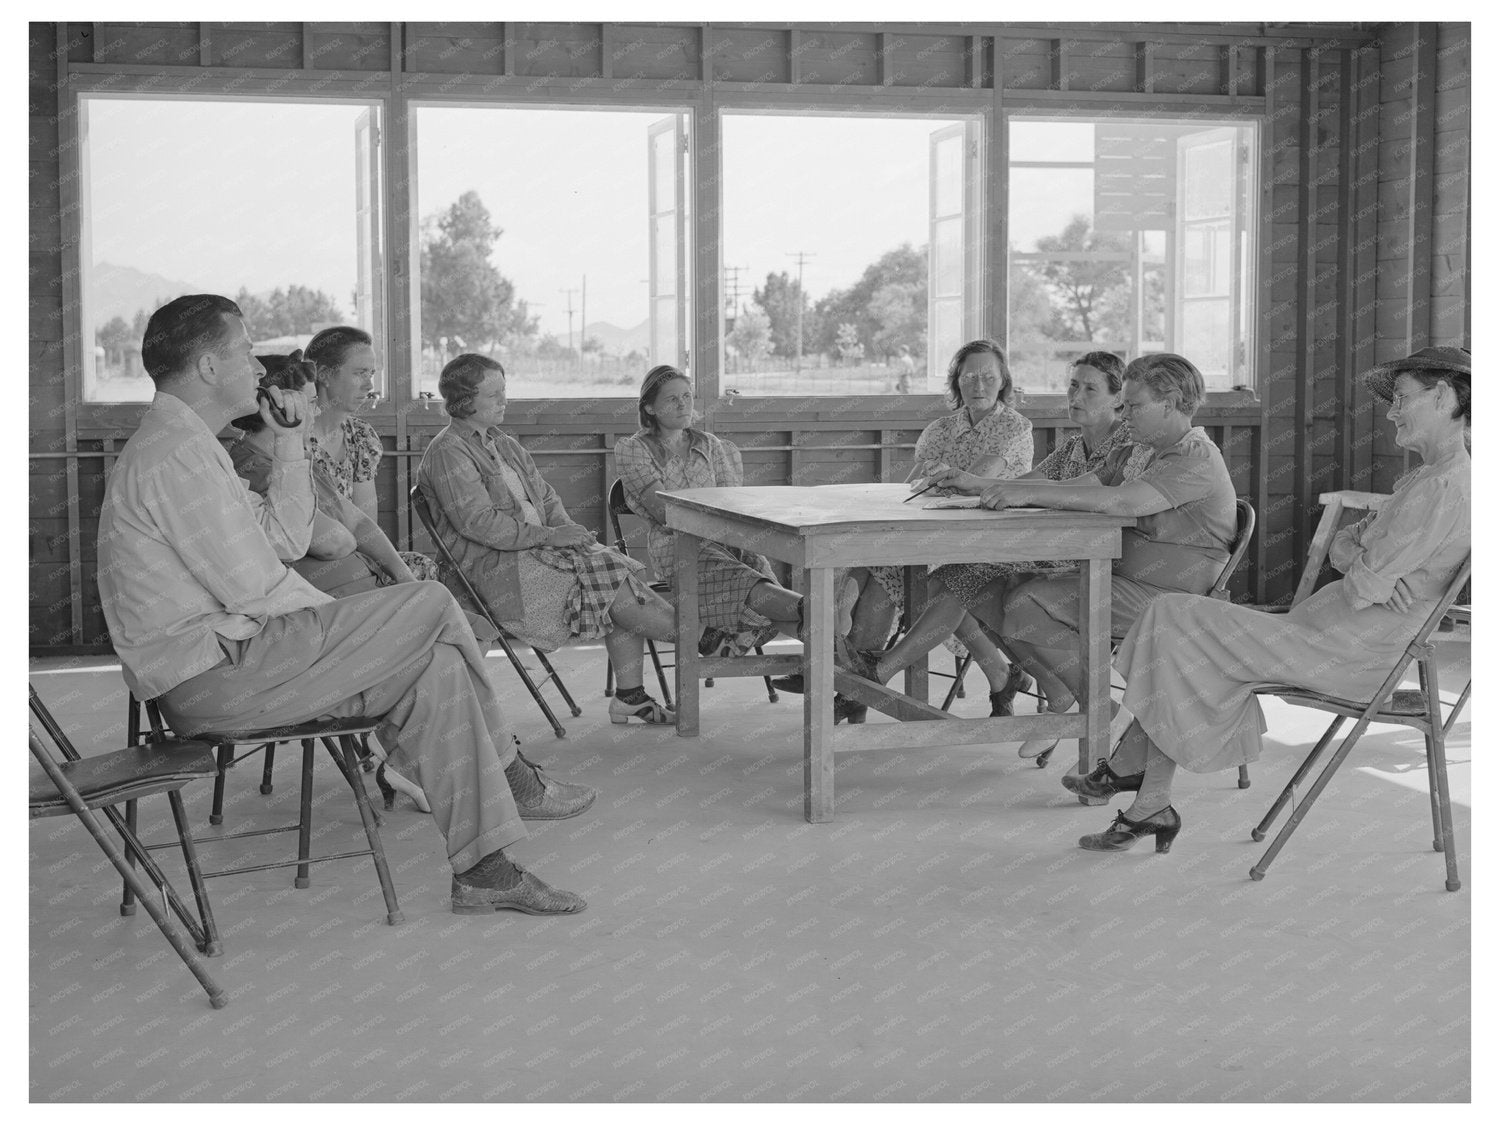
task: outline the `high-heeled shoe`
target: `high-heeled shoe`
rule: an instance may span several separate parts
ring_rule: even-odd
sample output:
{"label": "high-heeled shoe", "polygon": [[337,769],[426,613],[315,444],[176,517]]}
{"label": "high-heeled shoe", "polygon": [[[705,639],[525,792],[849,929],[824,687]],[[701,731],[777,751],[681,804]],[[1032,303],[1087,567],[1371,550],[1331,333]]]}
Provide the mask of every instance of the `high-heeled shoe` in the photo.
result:
{"label": "high-heeled shoe", "polygon": [[1138,839],[1147,835],[1155,836],[1157,854],[1167,854],[1182,825],[1181,817],[1172,806],[1167,807],[1139,820],[1130,820],[1123,811],[1117,812],[1114,823],[1105,832],[1081,837],[1078,844],[1082,849],[1095,851],[1120,851],[1130,849]]}
{"label": "high-heeled shoe", "polygon": [[841,694],[835,694],[834,701],[834,725],[846,720],[852,725],[859,725],[866,722],[868,711],[868,706],[853,700]]}
{"label": "high-heeled shoe", "polygon": [[1005,717],[1012,716],[1015,696],[1020,692],[1029,691],[1034,685],[1032,678],[1017,665],[1012,665],[1005,683],[1001,689],[989,693],[991,705],[991,717]]}
{"label": "high-heeled shoe", "polygon": [[643,702],[633,704],[622,701],[617,695],[610,700],[608,711],[611,723],[619,725],[627,724],[631,718],[638,718],[649,725],[665,725],[675,723],[676,718],[675,711],[665,707],[647,694]]}
{"label": "high-heeled shoe", "polygon": [[1026,760],[1037,759],[1050,759],[1051,753],[1062,739],[1037,738],[1028,740],[1022,743],[1017,752],[1019,757]]}
{"label": "high-heeled shoe", "polygon": [[396,792],[402,793],[409,797],[420,812],[430,814],[431,808],[423,790],[419,786],[388,767],[385,763],[381,763],[376,772],[377,786],[382,794],[384,810],[389,810],[393,808]]}
{"label": "high-heeled shoe", "polygon": [[1063,787],[1079,795],[1092,798],[1108,798],[1118,793],[1139,791],[1144,775],[1140,773],[1121,775],[1114,772],[1105,759],[1099,759],[1096,768],[1087,775],[1067,775],[1062,780]]}

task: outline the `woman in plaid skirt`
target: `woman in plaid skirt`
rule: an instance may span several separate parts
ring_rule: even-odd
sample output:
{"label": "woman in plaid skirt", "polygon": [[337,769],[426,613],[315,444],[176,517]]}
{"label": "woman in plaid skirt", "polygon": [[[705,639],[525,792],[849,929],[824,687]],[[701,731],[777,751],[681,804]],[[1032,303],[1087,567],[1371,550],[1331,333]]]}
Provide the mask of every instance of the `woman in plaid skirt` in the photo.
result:
{"label": "woman in plaid skirt", "polygon": [[[506,410],[505,373],[499,361],[467,352],[445,365],[438,384],[452,422],[428,445],[418,471],[419,483],[431,502],[437,532],[504,630],[539,649],[552,650],[572,640],[603,638],[620,685],[609,706],[611,722],[624,724],[633,716],[653,725],[675,722],[675,714],[650,697],[642,687],[643,638],[669,642],[675,635],[675,610],[637,576],[644,566],[597,542],[590,531],[569,518],[556,492],[543,478],[521,444],[498,428]],[[456,581],[451,583],[455,597],[464,602]]]}
{"label": "woman in plaid skirt", "polygon": [[[642,429],[616,443],[616,462],[628,505],[649,525],[648,550],[657,578],[675,589],[674,534],[665,525],[665,506],[657,493],[682,488],[739,486],[744,482],[740,453],[733,444],[693,427],[693,385],[680,370],[661,364],[647,373],[637,406]],[[760,554],[706,541],[700,553],[698,571],[700,616],[706,627],[702,649],[717,653],[743,652],[780,631],[797,637],[802,614],[802,597],[777,583],[768,561]]]}

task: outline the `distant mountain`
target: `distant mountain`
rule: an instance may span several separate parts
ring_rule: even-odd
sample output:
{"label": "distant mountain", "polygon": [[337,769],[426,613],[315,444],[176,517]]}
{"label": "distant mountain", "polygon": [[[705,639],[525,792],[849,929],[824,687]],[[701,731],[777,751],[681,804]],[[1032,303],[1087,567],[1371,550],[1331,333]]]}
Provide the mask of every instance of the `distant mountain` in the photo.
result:
{"label": "distant mountain", "polygon": [[95,326],[103,325],[115,316],[120,316],[130,325],[137,311],[151,312],[161,303],[183,294],[203,291],[203,287],[195,283],[170,279],[130,267],[118,266],[105,261],[94,265],[90,274],[89,310]]}
{"label": "distant mountain", "polygon": [[592,322],[587,327],[585,337],[595,337],[602,343],[604,355],[623,356],[633,351],[645,352],[649,351],[650,331],[649,320],[645,320],[633,328],[625,329],[608,322]]}

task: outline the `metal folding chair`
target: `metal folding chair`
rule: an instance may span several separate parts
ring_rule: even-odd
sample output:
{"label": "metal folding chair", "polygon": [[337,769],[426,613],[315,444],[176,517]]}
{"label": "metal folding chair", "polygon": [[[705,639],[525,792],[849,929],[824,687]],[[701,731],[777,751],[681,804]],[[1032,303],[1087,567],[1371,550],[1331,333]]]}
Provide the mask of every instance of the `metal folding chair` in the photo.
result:
{"label": "metal folding chair", "polygon": [[[1277,696],[1289,703],[1330,713],[1335,718],[1250,835],[1260,842],[1346,721],[1353,718],[1354,724],[1260,860],[1250,870],[1251,879],[1260,880],[1371,722],[1403,725],[1420,731],[1424,735],[1433,831],[1433,850],[1445,852],[1447,890],[1460,890],[1445,758],[1445,737],[1470,697],[1472,678],[1444,717],[1439,692],[1435,647],[1430,638],[1445,616],[1469,621],[1469,608],[1454,606],[1470,575],[1470,560],[1466,557],[1444,594],[1417,631],[1381,685],[1368,701],[1351,700],[1298,688],[1272,686],[1257,693]],[[1324,513],[1309,553],[1310,558],[1294,597],[1294,605],[1313,592],[1344,508],[1375,509],[1386,498],[1377,494],[1342,492],[1322,494]],[[1418,689],[1401,689],[1406,671],[1415,660],[1418,670]]]}
{"label": "metal folding chair", "polygon": [[[215,748],[215,811],[210,817],[211,824],[221,823],[224,779],[227,770],[248,755],[234,756],[235,746],[250,745],[258,750],[288,742],[300,742],[302,748],[299,817],[296,824],[217,835],[202,843],[294,832],[298,833],[297,858],[203,872],[204,879],[296,866],[294,886],[299,889],[310,887],[310,864],[369,856],[374,864],[387,911],[387,923],[395,926],[403,921],[379,833],[380,817],[369,802],[362,775],[361,746],[378,723],[370,717],[316,720],[276,727],[200,732],[194,738]],[[311,855],[313,765],[318,742],[323,745],[352,792],[369,847],[319,856]],[[159,707],[153,699],[138,703],[132,694],[129,732],[133,742],[143,738],[147,746],[168,739]],[[139,709],[144,708],[149,721],[149,733],[140,730]],[[124,904],[129,905],[132,893],[127,886]],[[153,843],[148,849],[166,846]]]}
{"label": "metal folding chair", "polygon": [[[29,813],[32,820],[71,813],[77,816],[124,879],[128,894],[120,907],[122,915],[133,916],[136,897],[209,996],[212,1007],[223,1008],[229,997],[211,976],[196,950],[212,956],[220,952],[218,934],[179,790],[191,782],[213,778],[218,767],[208,745],[200,741],[170,740],[87,757],[79,754],[32,687],[28,695],[34,723],[29,728],[29,747],[49,781],[30,790]],[[197,909],[195,917],[137,835],[137,801],[163,792],[168,799]],[[101,809],[125,845],[123,852],[94,814]],[[38,723],[61,755],[61,762],[37,734]],[[167,912],[175,914],[192,938],[189,943]],[[123,816],[114,806],[123,802],[127,809]],[[135,868],[136,862],[146,874],[145,880]]]}
{"label": "metal folding chair", "polygon": [[[498,634],[497,640],[514,669],[551,726],[557,739],[565,737],[566,731],[540,692],[540,688],[518,657],[508,635],[500,625],[487,602],[467,578],[438,534],[427,498],[419,483],[412,486],[410,493],[411,505],[437,551],[440,570],[453,576],[474,611],[483,615]],[[532,646],[532,653],[545,671],[541,684],[553,683],[573,716],[581,716],[581,709],[574,700],[561,677],[544,653]]]}

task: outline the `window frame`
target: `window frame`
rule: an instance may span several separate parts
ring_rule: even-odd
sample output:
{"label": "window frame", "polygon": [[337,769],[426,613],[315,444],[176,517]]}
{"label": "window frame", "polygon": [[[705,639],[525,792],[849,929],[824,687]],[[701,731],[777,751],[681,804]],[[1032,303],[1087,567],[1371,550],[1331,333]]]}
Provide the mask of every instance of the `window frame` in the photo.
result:
{"label": "window frame", "polygon": [[[1243,290],[1249,306],[1246,318],[1246,366],[1248,381],[1242,388],[1208,389],[1205,406],[1235,408],[1261,404],[1260,385],[1269,375],[1267,368],[1269,339],[1259,313],[1263,275],[1271,234],[1271,167],[1265,141],[1270,131],[1268,117],[1261,109],[1251,106],[1216,105],[1202,109],[1175,101],[1145,100],[1122,107],[1092,100],[1043,99],[1021,96],[1006,102],[1000,118],[1004,126],[997,148],[1003,149],[1002,195],[994,221],[1008,230],[1010,177],[1009,134],[1012,121],[1059,120],[1075,119],[1086,122],[1102,119],[1178,121],[1253,127],[1248,162],[1256,181],[1247,198],[1256,213],[1245,229],[1253,232],[1255,240],[1245,256],[1247,278]],[[993,314],[1008,337],[1009,266],[1008,239],[1001,238],[1000,245],[1007,250],[1004,269],[995,272],[998,307]],[[1065,394],[1033,393],[1027,398],[1045,406],[1065,402]]]}
{"label": "window frame", "polygon": [[[725,114],[798,117],[896,118],[970,121],[980,148],[971,184],[972,204],[965,226],[974,254],[967,263],[965,321],[973,336],[988,335],[985,326],[994,323],[992,308],[993,278],[989,267],[995,248],[989,206],[995,196],[994,91],[985,89],[941,90],[941,98],[916,88],[893,89],[891,98],[878,101],[842,92],[821,94],[816,100],[794,93],[777,91],[720,93],[713,104],[715,146],[712,172],[713,213],[722,217],[722,121]],[[742,395],[734,399],[737,411],[796,412],[822,411],[831,400],[850,399],[877,412],[890,414],[903,403],[916,407],[915,412],[933,416],[944,400],[943,392],[921,391],[908,394],[887,393],[851,396],[834,394]],[[712,367],[714,384],[710,410],[716,401],[724,370],[724,288],[722,282],[723,219],[715,229],[716,260],[713,275],[716,350]]]}
{"label": "window frame", "polygon": [[[407,183],[416,184],[419,140],[415,110],[433,108],[676,114],[687,118],[686,191],[680,204],[690,207],[685,230],[687,264],[678,282],[689,305],[686,326],[689,355],[697,359],[696,337],[698,292],[692,263],[697,250],[699,226],[696,213],[697,105],[693,99],[671,100],[645,97],[627,103],[602,103],[588,98],[524,97],[510,89],[501,96],[434,96],[415,91],[403,100],[403,168],[401,237],[406,253],[408,283],[402,301],[401,316],[406,332],[406,395],[402,402],[417,409],[417,418],[430,409],[442,416],[440,402],[436,408],[422,405],[433,401],[414,398],[415,374],[419,363],[420,337],[416,330],[420,313],[420,207]],[[510,398],[511,407],[540,403],[577,402],[634,403],[639,395],[632,393],[574,399]]]}
{"label": "window frame", "polygon": [[[377,337],[389,357],[393,339],[391,230],[388,137],[391,98],[381,93],[372,93],[364,81],[288,83],[284,80],[235,81],[236,76],[214,75],[215,81],[198,80],[198,76],[152,74],[123,76],[80,73],[72,76],[68,112],[59,123],[60,166],[62,185],[64,286],[63,335],[65,394],[82,436],[137,426],[150,401],[126,402],[85,401],[84,353],[92,344],[85,339],[83,257],[88,245],[84,183],[85,153],[80,131],[85,99],[242,103],[249,102],[318,105],[334,104],[369,107],[378,111],[382,136],[378,146],[383,262],[375,281],[383,294],[384,320]],[[393,416],[394,374],[387,362],[385,397],[365,415],[373,420]]]}
{"label": "window frame", "polygon": [[[892,88],[889,98],[825,87],[813,93],[720,83],[673,92],[636,82],[624,84],[629,101],[602,101],[599,90],[562,81],[498,87],[477,77],[401,76],[384,71],[354,74],[172,70],[153,69],[125,74],[76,66],[70,74],[69,107],[59,122],[63,276],[63,354],[65,405],[79,438],[116,435],[137,425],[147,404],[83,402],[80,250],[82,235],[78,98],[106,94],[147,99],[181,98],[364,102],[379,105],[384,133],[380,147],[386,317],[382,332],[389,395],[365,415],[375,425],[401,429],[435,422],[412,396],[411,360],[391,361],[412,351],[413,216],[403,173],[411,174],[414,157],[406,114],[411,104],[676,112],[691,115],[688,161],[692,311],[691,351],[701,412],[710,427],[719,395],[723,358],[722,230],[718,223],[720,115],[725,111],[835,116],[978,117],[982,151],[977,212],[981,261],[978,334],[1003,335],[1007,329],[1008,271],[987,268],[1005,255],[1009,189],[1007,125],[1011,116],[1144,117],[1259,123],[1251,161],[1258,179],[1255,247],[1249,257],[1253,274],[1247,290],[1259,306],[1271,234],[1269,122],[1259,98],[1241,108],[1221,102],[1203,109],[1169,97],[1145,97],[1118,109],[1096,95],[973,87],[958,89]],[[1250,390],[1209,391],[1209,406],[1234,408],[1261,403],[1257,387],[1269,374],[1268,335],[1255,312],[1251,312]],[[943,396],[927,394],[859,396],[860,415],[936,415]],[[823,410],[833,396],[741,398],[740,417],[754,410],[770,415]],[[526,415],[547,415],[549,400],[515,400]],[[1062,396],[1032,395],[1037,410],[1051,409]],[[617,408],[634,396],[596,400]]]}

